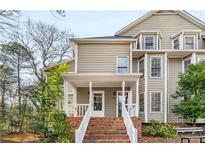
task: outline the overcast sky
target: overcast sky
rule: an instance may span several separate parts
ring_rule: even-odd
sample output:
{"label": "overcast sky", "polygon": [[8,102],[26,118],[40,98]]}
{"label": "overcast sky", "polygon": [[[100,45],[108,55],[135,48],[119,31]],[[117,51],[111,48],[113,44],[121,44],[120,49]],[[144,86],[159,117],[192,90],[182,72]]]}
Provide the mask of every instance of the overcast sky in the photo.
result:
{"label": "overcast sky", "polygon": [[[35,21],[42,21],[46,23],[53,24],[55,24],[58,28],[64,30],[69,28],[70,32],[74,33],[75,37],[84,37],[101,36],[114,35],[114,33],[131,22],[148,12],[149,11],[66,11],[66,16],[65,18],[61,17],[55,17],[51,12],[47,11],[22,11],[23,16],[29,17]],[[187,11],[190,13],[205,22],[205,11]]]}

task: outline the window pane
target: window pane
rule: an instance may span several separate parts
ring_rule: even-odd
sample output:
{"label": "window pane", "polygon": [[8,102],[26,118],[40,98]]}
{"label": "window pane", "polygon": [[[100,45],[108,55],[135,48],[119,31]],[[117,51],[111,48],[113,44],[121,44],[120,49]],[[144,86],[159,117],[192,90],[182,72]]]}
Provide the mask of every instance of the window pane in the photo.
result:
{"label": "window pane", "polygon": [[152,37],[145,37],[145,49],[154,49],[154,38]]}
{"label": "window pane", "polygon": [[174,49],[179,49],[179,38],[176,38],[174,41]]}
{"label": "window pane", "polygon": [[144,93],[140,94],[139,95],[139,100],[140,108],[140,112],[144,112]]}
{"label": "window pane", "polygon": [[161,77],[161,58],[152,58],[151,65],[151,76],[154,77]]}
{"label": "window pane", "polygon": [[160,112],[161,110],[161,93],[152,93],[151,96],[151,111],[154,112]]}
{"label": "window pane", "polygon": [[142,73],[142,77],[141,75],[140,78],[144,78],[144,60],[145,59],[139,61],[139,73]]}
{"label": "window pane", "polygon": [[117,68],[117,72],[120,73],[127,73],[128,71],[128,58],[126,57],[118,57],[118,59],[116,60],[118,60],[117,64],[118,64]]}
{"label": "window pane", "polygon": [[194,37],[185,37],[185,49],[194,49]]}
{"label": "window pane", "polygon": [[137,42],[137,44],[136,48],[139,49],[140,49],[140,40],[138,38],[136,44]]}

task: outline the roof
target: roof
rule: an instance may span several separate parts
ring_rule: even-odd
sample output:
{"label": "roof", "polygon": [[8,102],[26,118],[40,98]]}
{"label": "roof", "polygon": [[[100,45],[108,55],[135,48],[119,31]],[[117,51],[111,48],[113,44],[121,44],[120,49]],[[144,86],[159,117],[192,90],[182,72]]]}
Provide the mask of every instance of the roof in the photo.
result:
{"label": "roof", "polygon": [[69,39],[72,41],[81,42],[91,42],[89,41],[96,42],[100,41],[104,42],[106,41],[117,42],[130,42],[134,41],[134,37],[130,36],[118,36],[115,35],[111,36],[106,36],[94,37],[78,38],[73,38]]}
{"label": "roof", "polygon": [[153,11],[149,11],[148,13],[134,21],[128,25],[124,27],[115,33],[115,35],[120,35],[132,28],[138,24],[142,22],[150,17],[154,14],[177,14],[185,18],[194,24],[205,30],[205,23],[203,22],[199,19],[195,17],[189,13],[183,10],[151,10]]}

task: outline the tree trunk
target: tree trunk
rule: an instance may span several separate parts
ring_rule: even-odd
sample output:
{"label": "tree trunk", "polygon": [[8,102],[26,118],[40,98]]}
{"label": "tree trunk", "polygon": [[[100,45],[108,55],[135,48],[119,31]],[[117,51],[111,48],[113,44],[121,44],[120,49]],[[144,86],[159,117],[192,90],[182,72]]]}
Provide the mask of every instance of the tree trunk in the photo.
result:
{"label": "tree trunk", "polygon": [[20,124],[20,128],[19,131],[22,132],[23,128],[23,126],[25,115],[27,103],[27,97],[26,95],[25,101],[23,105],[22,115]]}
{"label": "tree trunk", "polygon": [[20,58],[18,54],[17,57],[18,55],[17,62],[18,60],[17,65],[17,78],[18,82],[17,80],[18,84],[18,97],[19,111],[19,117],[21,114],[21,87],[20,83],[21,85],[20,76]]}
{"label": "tree trunk", "polygon": [[5,118],[6,114],[5,101],[5,81],[3,84],[2,90],[2,94],[1,98],[2,96],[1,101],[1,106],[0,117],[2,121],[5,121],[6,116]]}
{"label": "tree trunk", "polygon": [[196,127],[196,119],[193,119],[193,126]]}

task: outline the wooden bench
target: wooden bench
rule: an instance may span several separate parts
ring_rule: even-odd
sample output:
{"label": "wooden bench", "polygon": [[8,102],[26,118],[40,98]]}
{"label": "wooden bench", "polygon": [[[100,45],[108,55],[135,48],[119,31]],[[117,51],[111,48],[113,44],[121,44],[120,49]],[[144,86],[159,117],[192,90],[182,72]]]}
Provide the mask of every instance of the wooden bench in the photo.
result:
{"label": "wooden bench", "polygon": [[190,141],[193,139],[199,139],[200,141],[200,143],[204,143],[205,143],[205,142],[203,142],[203,140],[205,137],[205,136],[187,136],[185,137],[181,137],[181,143],[184,143],[184,140],[187,140],[188,143],[192,143]]}
{"label": "wooden bench", "polygon": [[202,127],[187,127],[183,128],[176,128],[176,131],[179,133],[197,133],[195,132],[199,133],[203,133],[204,131]]}

